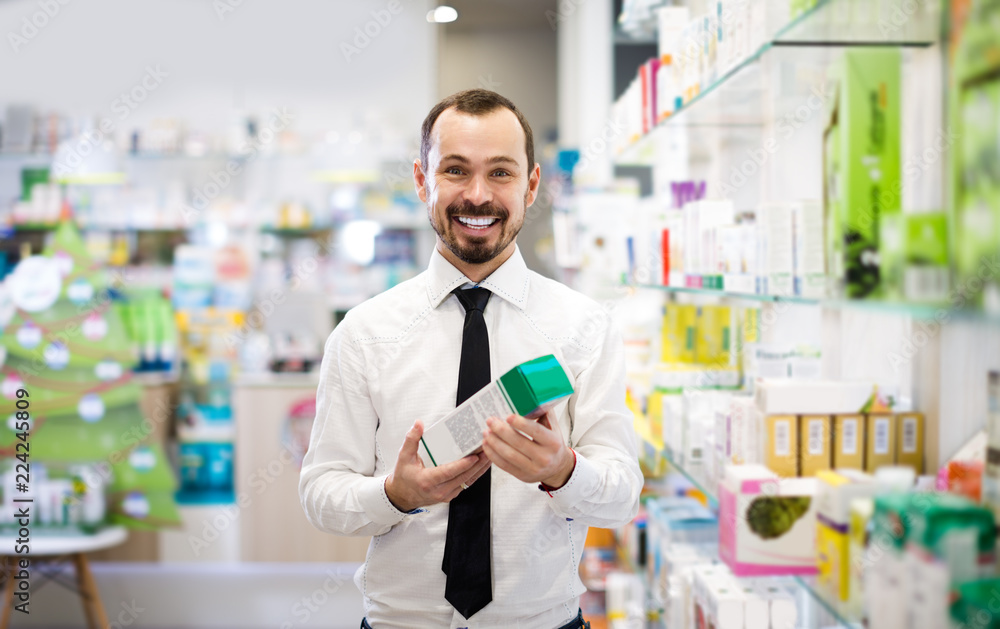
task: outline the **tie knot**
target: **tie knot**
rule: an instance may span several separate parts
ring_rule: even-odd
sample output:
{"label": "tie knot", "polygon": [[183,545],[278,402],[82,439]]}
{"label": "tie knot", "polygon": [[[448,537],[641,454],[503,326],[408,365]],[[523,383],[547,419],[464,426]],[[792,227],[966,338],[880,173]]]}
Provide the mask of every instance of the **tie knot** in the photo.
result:
{"label": "tie knot", "polygon": [[480,287],[463,290],[460,288],[453,291],[466,311],[467,313],[474,310],[483,312],[492,294],[488,289]]}

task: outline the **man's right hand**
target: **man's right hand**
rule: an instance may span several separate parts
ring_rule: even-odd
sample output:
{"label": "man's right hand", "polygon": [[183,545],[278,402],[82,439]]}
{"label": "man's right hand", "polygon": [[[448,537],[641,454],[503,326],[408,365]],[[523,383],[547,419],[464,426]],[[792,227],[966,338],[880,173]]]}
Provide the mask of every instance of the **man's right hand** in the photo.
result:
{"label": "man's right hand", "polygon": [[417,508],[443,502],[450,502],[463,490],[462,485],[470,486],[485,473],[491,463],[484,453],[472,454],[455,461],[432,468],[425,468],[418,455],[418,445],[423,432],[423,425],[418,419],[405,436],[393,471],[387,478],[385,484],[386,495],[395,507],[401,511],[408,512]]}

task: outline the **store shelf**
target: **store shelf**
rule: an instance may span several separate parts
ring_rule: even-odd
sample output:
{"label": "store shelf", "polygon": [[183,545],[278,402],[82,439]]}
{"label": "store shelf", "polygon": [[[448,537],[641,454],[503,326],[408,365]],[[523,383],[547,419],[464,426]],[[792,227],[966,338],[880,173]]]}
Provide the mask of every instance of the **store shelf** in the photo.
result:
{"label": "store shelf", "polygon": [[[619,165],[649,165],[656,160],[658,137],[673,127],[719,127],[754,130],[801,105],[815,86],[801,85],[792,94],[765,94],[762,61],[784,63],[792,73],[808,67],[824,68],[840,48],[882,46],[905,47],[928,47],[937,39],[936,25],[939,21],[936,10],[927,3],[919,4],[916,11],[901,23],[891,15],[877,15],[869,22],[867,16],[850,21],[848,17],[856,13],[861,6],[851,0],[819,0],[816,6],[790,22],[748,56],[718,76],[695,96],[649,132],[621,151],[614,161]],[[870,3],[876,9],[886,3]]]}
{"label": "store shelf", "polygon": [[[837,626],[853,629],[862,627],[861,619],[852,614],[842,602],[829,600],[825,594],[818,588],[815,577],[809,577],[795,576],[790,579],[814,602],[824,611]],[[717,486],[709,480],[702,465],[692,466],[681,465],[669,452],[664,451],[662,455],[668,462],[672,471],[680,474],[691,483],[694,488],[701,492],[714,504],[718,504],[718,497]]]}
{"label": "store shelf", "polygon": [[890,315],[907,316],[920,321],[935,321],[942,323],[957,321],[987,322],[993,324],[1000,324],[1000,313],[981,309],[959,308],[950,303],[913,303],[875,299],[819,298],[743,293],[712,289],[646,284],[633,284],[631,288],[655,290],[671,293],[699,295],[723,299],[767,303],[777,303],[820,306],[827,309],[840,310],[861,310]]}

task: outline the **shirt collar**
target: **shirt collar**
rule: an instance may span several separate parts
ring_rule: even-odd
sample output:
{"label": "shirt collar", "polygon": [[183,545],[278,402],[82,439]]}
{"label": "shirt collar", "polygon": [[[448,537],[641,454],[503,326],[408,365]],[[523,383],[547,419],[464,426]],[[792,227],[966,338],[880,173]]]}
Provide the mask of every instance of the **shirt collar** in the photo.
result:
{"label": "shirt collar", "polygon": [[[523,309],[526,304],[529,274],[519,248],[515,246],[515,251],[504,263],[489,276],[478,284],[512,304]],[[468,278],[441,255],[435,246],[428,267],[429,280],[427,284],[428,296],[432,308],[437,308],[454,289],[471,282]]]}

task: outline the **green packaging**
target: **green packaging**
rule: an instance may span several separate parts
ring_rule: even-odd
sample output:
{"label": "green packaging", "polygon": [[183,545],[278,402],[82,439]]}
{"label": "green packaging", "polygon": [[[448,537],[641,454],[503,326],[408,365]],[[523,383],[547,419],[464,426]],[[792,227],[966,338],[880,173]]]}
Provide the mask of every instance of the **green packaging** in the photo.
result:
{"label": "green packaging", "polygon": [[574,392],[573,386],[559,361],[552,355],[547,355],[520,364],[486,386],[449,413],[425,429],[421,441],[419,455],[426,468],[436,466],[459,459],[481,448],[483,431],[487,428],[486,419],[491,418],[504,419],[513,413],[531,419],[537,419],[561,400]]}
{"label": "green packaging", "polygon": [[941,302],[947,299],[949,286],[948,227],[946,212],[903,213],[903,295],[908,302]]}
{"label": "green packaging", "polygon": [[[834,226],[832,249],[832,266],[848,297],[867,297],[885,293],[880,286],[882,271],[881,259],[900,255],[891,248],[897,243],[889,241],[887,248],[880,238],[881,229],[898,229],[897,216],[901,210],[900,149],[901,106],[901,53],[894,49],[851,49],[845,51],[832,70],[836,79],[836,93],[826,134],[825,195],[828,219]],[[834,212],[840,216],[831,219],[830,214]]]}
{"label": "green packaging", "polygon": [[952,7],[951,23],[953,47],[951,81],[949,92],[950,127],[957,144],[949,152],[951,164],[950,209],[951,231],[956,270],[956,289],[953,303],[958,306],[986,304],[995,308],[1000,302],[1000,275],[995,271],[1000,262],[1000,152],[998,148],[1000,135],[1000,43],[995,26],[1000,16],[1000,0],[980,0],[966,6],[967,16],[958,4]]}

